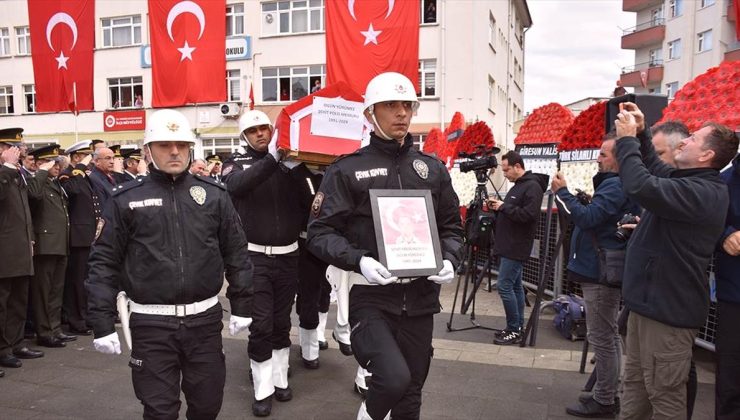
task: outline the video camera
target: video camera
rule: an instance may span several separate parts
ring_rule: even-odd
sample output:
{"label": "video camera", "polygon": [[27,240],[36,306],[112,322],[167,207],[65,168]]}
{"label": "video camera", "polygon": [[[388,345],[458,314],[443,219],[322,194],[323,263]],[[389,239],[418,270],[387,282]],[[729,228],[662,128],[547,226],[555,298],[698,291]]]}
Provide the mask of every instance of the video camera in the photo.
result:
{"label": "video camera", "polygon": [[475,152],[470,154],[462,152],[459,153],[459,157],[469,159],[469,161],[461,162],[459,166],[461,172],[466,173],[472,171],[486,171],[492,168],[496,168],[498,165],[497,159],[495,155],[499,153],[500,149],[494,146],[490,149],[486,149],[485,145],[478,145]]}

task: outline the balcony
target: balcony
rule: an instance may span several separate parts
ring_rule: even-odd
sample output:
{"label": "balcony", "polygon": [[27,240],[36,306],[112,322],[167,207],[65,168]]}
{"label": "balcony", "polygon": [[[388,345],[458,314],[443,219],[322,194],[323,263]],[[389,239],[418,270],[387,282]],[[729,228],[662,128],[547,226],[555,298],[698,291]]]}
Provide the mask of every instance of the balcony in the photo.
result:
{"label": "balcony", "polygon": [[[664,69],[662,60],[653,60],[649,62],[640,63],[633,66],[623,67],[620,79],[623,86],[628,87],[641,87],[650,85],[656,83],[662,83]],[[643,77],[645,80],[643,83]]]}
{"label": "balcony", "polygon": [[623,31],[623,35],[621,41],[621,49],[637,49],[652,45],[658,44],[662,42],[665,36],[665,18],[658,18]]}
{"label": "balcony", "polygon": [[622,10],[626,12],[637,12],[646,9],[650,7],[659,5],[663,3],[663,0],[623,0]]}

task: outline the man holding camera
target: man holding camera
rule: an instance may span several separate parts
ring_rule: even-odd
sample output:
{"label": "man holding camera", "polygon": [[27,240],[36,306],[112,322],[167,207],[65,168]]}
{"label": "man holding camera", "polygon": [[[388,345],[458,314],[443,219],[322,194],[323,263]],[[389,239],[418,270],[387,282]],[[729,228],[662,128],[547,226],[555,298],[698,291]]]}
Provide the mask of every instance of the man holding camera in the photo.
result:
{"label": "man holding camera", "polygon": [[559,209],[567,214],[575,226],[570,243],[570,251],[568,265],[568,279],[580,283],[586,305],[588,337],[589,343],[594,347],[596,362],[596,380],[593,395],[580,398],[577,404],[566,408],[566,413],[582,417],[600,417],[616,414],[615,398],[617,393],[620,365],[619,339],[617,332],[617,319],[621,297],[619,285],[609,284],[600,281],[604,273],[600,272],[599,249],[610,250],[625,249],[627,237],[617,235],[617,223],[626,215],[639,210],[624,194],[618,172],[619,167],[614,154],[615,134],[607,134],[603,141],[598,159],[599,172],[593,178],[594,198],[584,197],[579,193],[576,197],[568,191],[565,177],[560,173],[556,174],[551,184]]}
{"label": "man holding camera", "polygon": [[524,311],[525,301],[522,280],[523,263],[529,258],[540,215],[543,194],[547,184],[548,176],[525,171],[523,158],[516,151],[510,151],[501,157],[501,168],[506,179],[515,184],[507,194],[504,200],[490,200],[488,205],[497,212],[495,240],[493,252],[500,258],[497,288],[502,300],[506,315],[506,328],[495,335],[494,344],[503,345],[520,343],[524,319]]}
{"label": "man holding camera", "polygon": [[623,286],[624,306],[630,310],[628,325],[623,403],[621,409],[621,418],[686,419],[686,387],[694,339],[698,330],[705,322],[709,307],[709,291],[706,271],[716,244],[723,230],[729,201],[727,188],[719,177],[719,171],[736,155],[739,141],[730,128],[710,122],[682,141],[674,156],[676,168],[661,163],[645,129],[643,114],[634,103],[622,103],[616,122],[617,136],[616,154],[625,193],[645,209],[627,250]]}

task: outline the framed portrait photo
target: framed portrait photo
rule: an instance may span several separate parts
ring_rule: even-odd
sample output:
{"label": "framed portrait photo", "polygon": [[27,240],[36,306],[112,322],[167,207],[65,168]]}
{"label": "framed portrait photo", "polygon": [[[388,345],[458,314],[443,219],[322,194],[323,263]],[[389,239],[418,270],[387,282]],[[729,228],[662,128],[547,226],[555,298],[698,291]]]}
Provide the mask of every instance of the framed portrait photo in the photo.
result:
{"label": "framed portrait photo", "polygon": [[370,189],[369,192],[379,257],[380,262],[396,277],[419,277],[437,274],[443,268],[440,244],[431,194],[430,190],[390,190]]}

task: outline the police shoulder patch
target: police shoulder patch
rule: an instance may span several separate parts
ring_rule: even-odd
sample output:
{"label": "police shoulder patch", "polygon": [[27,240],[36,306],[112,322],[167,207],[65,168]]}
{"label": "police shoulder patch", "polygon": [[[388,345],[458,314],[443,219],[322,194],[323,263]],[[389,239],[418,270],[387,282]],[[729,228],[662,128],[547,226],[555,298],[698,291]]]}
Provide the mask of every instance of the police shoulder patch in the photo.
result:
{"label": "police shoulder patch", "polygon": [[227,190],[227,189],[226,185],[222,182],[216,180],[208,176],[194,175],[194,178],[200,181],[208,184],[213,185],[223,190]]}
{"label": "police shoulder patch", "polygon": [[97,242],[97,241],[101,234],[105,225],[105,221],[103,218],[99,218],[97,222],[94,240],[93,242]]}
{"label": "police shoulder patch", "polygon": [[320,213],[324,198],[324,193],[322,192],[318,192],[315,196],[311,208],[312,215],[317,218],[319,214]]}
{"label": "police shoulder patch", "polygon": [[425,180],[428,178],[429,174],[429,168],[425,162],[420,159],[415,159],[412,164],[414,169],[419,177]]}

